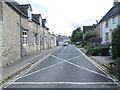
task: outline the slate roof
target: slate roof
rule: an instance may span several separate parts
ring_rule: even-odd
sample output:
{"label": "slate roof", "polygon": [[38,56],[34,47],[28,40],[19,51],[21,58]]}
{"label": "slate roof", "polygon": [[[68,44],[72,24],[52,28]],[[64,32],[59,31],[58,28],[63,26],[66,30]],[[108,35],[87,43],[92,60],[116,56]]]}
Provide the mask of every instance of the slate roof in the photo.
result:
{"label": "slate roof", "polygon": [[117,4],[110,9],[106,14],[100,21],[100,22],[106,20],[111,17],[116,16],[114,15],[120,14],[120,2],[117,3],[119,4]]}
{"label": "slate roof", "polygon": [[58,35],[57,38],[58,41],[63,41],[63,37],[60,35]]}
{"label": "slate roof", "polygon": [[26,17],[28,17],[23,11],[22,13],[22,9],[21,11],[19,7],[17,6],[21,5],[16,2],[4,2],[13,8],[15,10],[21,14]]}
{"label": "slate roof", "polygon": [[[21,5],[18,3],[14,1],[15,2],[4,2],[15,10],[20,14],[28,18],[27,11],[25,11],[29,8],[27,7],[30,7],[32,11],[32,8],[30,4],[25,4]],[[38,19],[33,17],[32,16],[33,19],[32,20],[37,23],[39,23]]]}
{"label": "slate roof", "polygon": [[90,30],[94,30],[95,26],[94,25],[92,26],[83,26],[83,32],[85,33]]}
{"label": "slate roof", "polygon": [[39,22],[40,25],[39,17],[41,17],[41,14],[32,14],[32,17],[38,22]]}

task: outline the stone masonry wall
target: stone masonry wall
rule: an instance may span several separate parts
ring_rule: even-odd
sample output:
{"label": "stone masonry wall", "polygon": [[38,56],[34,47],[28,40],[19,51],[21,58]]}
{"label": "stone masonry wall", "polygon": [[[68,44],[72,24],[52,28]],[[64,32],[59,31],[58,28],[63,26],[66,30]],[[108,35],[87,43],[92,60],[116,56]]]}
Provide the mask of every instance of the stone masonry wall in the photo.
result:
{"label": "stone masonry wall", "polygon": [[[2,15],[3,17],[2,12],[2,2],[0,2],[0,68],[2,65],[2,30],[3,26],[2,28],[3,22]],[[1,77],[1,73],[0,75]]]}
{"label": "stone masonry wall", "polygon": [[38,31],[40,39],[39,43],[40,41],[40,50],[43,50],[43,28],[41,26],[39,31],[38,29]]}
{"label": "stone masonry wall", "polygon": [[2,38],[2,45],[3,49],[2,56],[2,65],[5,66],[15,61],[16,59],[17,61],[20,57],[20,25],[19,27],[20,23],[20,18],[19,14],[8,6],[7,4],[3,3],[3,23]]}
{"label": "stone masonry wall", "polygon": [[34,45],[34,33],[38,32],[36,31],[37,27],[36,29],[36,23],[32,21],[29,21],[27,18],[23,17],[22,18],[22,25],[23,29],[28,30],[28,45],[24,45],[26,46],[23,45],[23,50],[22,49],[23,53],[23,57],[24,56],[35,53],[36,51],[37,53],[38,47],[37,45]]}

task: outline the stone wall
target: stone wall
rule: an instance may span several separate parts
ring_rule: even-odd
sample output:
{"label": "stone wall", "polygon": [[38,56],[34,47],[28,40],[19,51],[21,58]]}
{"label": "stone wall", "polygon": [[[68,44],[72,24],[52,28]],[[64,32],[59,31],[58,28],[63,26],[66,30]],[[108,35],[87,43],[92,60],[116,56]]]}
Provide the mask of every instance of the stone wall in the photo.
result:
{"label": "stone wall", "polygon": [[42,37],[43,31],[42,27],[38,26],[38,50],[41,51],[43,50],[43,48],[42,45],[43,47],[42,42]]}
{"label": "stone wall", "polygon": [[100,38],[100,24],[98,24],[94,30],[97,34],[97,37]]}
{"label": "stone wall", "polygon": [[[22,57],[38,52],[38,51],[48,49],[50,46],[49,30],[46,30],[48,29],[41,26],[33,20],[30,21],[26,16],[23,16],[14,9],[13,8],[13,7],[8,5],[8,4],[0,2],[0,20],[4,20],[2,21],[0,21],[0,53],[2,57],[0,57],[0,60],[2,60],[2,66],[5,66],[11,64],[13,62],[14,62]],[[22,32],[23,30],[27,30],[28,32],[28,44],[25,45],[24,46],[22,41],[23,37]],[[34,38],[36,34],[36,45],[34,42],[35,39]]]}
{"label": "stone wall", "polygon": [[2,26],[3,22],[2,15],[3,17],[2,12],[2,2],[0,2],[0,68],[2,65]]}
{"label": "stone wall", "polygon": [[25,17],[22,17],[22,24],[23,30],[28,30],[28,45],[24,45],[26,46],[23,45],[23,50],[22,49],[23,55],[24,56],[35,53],[35,52],[39,50],[38,49],[37,45],[34,45],[34,34],[37,33],[37,27],[35,22],[27,20],[29,19]]}
{"label": "stone wall", "polygon": [[2,61],[3,59],[2,65],[5,66],[11,63],[20,58],[20,16],[17,12],[10,8],[7,4],[3,3],[3,23],[2,38],[2,46],[3,50],[2,55]]}

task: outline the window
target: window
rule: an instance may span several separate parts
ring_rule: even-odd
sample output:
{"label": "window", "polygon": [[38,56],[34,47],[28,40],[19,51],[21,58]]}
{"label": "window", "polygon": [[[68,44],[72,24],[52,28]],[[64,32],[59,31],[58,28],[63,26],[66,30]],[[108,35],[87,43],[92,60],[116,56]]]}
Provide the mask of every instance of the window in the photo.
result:
{"label": "window", "polygon": [[40,36],[40,45],[42,45],[42,36]]}
{"label": "window", "polygon": [[105,27],[108,27],[108,20],[106,20]]}
{"label": "window", "polygon": [[111,20],[113,20],[113,24],[117,23],[116,22],[116,17],[112,17],[114,18]]}
{"label": "window", "polygon": [[106,35],[106,41],[108,41],[109,37],[107,32]]}
{"label": "window", "polygon": [[37,45],[37,34],[34,33],[34,45]]}
{"label": "window", "polygon": [[31,22],[32,18],[32,14],[30,10],[28,8],[28,20],[30,20]]}
{"label": "window", "polygon": [[42,18],[41,17],[39,18],[40,26],[42,26]]}
{"label": "window", "polygon": [[23,45],[28,45],[28,31],[27,30],[23,30]]}

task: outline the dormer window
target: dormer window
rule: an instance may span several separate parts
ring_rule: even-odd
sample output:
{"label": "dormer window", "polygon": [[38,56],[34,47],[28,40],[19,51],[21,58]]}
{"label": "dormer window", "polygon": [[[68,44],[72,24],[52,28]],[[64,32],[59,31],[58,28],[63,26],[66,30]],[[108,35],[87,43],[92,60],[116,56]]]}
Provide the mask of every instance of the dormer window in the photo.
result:
{"label": "dormer window", "polygon": [[28,20],[31,21],[32,21],[32,13],[30,9],[28,9]]}
{"label": "dormer window", "polygon": [[40,16],[39,21],[41,27],[42,25],[42,18]]}

